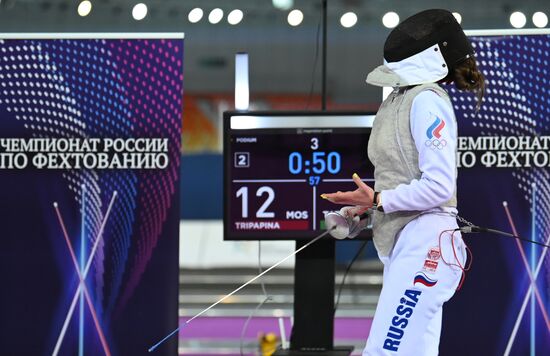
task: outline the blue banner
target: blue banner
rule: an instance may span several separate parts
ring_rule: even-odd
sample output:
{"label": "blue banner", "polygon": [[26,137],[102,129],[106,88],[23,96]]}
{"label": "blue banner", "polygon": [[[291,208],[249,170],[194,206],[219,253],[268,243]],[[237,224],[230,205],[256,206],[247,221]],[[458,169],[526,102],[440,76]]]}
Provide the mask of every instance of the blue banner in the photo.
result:
{"label": "blue banner", "polygon": [[[0,211],[1,240],[0,257],[0,273],[2,289],[0,296],[0,354],[12,355],[142,355],[159,337],[178,326],[178,308],[179,175],[183,84],[183,35],[107,38],[90,33],[89,37],[60,35],[58,39],[34,39],[29,35],[22,39],[0,39]],[[177,337],[161,348],[157,354],[174,355],[177,351]]]}
{"label": "blue banner", "polygon": [[[461,92],[452,87],[447,88],[451,94],[459,127],[459,175],[458,180],[459,214],[478,225],[510,232],[548,245],[550,233],[550,80],[549,70],[550,35],[546,34],[523,35],[471,36],[479,65],[487,80],[487,91],[480,111],[475,113],[476,99],[472,94]],[[546,355],[550,349],[549,305],[550,301],[550,262],[546,248],[510,238],[490,234],[471,234],[463,236],[472,251],[473,261],[462,288],[445,308],[440,351],[442,355]]]}

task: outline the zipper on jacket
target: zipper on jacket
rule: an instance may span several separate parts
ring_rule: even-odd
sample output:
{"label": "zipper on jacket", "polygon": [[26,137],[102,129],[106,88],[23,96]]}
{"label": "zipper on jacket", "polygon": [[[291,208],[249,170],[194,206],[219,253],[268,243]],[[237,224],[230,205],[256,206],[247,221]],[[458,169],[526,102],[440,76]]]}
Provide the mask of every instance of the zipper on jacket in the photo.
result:
{"label": "zipper on jacket", "polygon": [[392,97],[391,102],[393,102],[399,91],[399,87],[394,87],[392,93],[391,92]]}

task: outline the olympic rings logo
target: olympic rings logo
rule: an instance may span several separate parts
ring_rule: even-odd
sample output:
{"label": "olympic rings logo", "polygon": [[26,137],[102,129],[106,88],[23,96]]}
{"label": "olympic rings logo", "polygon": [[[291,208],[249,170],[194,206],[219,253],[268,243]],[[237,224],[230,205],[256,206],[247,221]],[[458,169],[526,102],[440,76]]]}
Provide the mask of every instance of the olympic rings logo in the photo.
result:
{"label": "olympic rings logo", "polygon": [[426,147],[428,147],[432,149],[437,149],[442,150],[447,144],[446,140],[444,139],[438,140],[440,139],[434,139],[432,140],[427,140],[425,143]]}

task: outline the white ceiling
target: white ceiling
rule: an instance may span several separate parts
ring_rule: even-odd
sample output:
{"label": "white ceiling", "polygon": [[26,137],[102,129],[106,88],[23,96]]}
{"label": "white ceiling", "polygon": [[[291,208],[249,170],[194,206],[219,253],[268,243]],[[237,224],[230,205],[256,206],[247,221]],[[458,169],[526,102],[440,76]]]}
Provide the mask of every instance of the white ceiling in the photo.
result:
{"label": "white ceiling", "polygon": [[[314,62],[318,24],[320,19],[321,0],[295,0],[295,8],[301,9],[305,16],[303,24],[294,28],[286,23],[287,11],[276,10],[269,0],[92,0],[93,10],[89,17],[81,18],[76,13],[78,1],[58,0],[0,0],[0,32],[99,31],[182,31],[186,33],[185,81],[186,93],[232,92],[233,88],[233,57],[238,50],[250,53],[251,93],[309,93]],[[443,1],[427,0],[328,0],[328,94],[339,102],[358,103],[379,101],[380,90],[365,86],[364,81],[366,73],[381,62],[383,41],[389,32],[381,23],[381,16],[388,11],[396,11],[402,19],[423,9],[444,7],[462,14],[464,29],[495,28],[510,28],[508,17],[512,11],[523,10],[528,18],[528,27],[533,27],[530,18],[534,11],[544,11],[550,15],[550,0],[525,0],[520,3],[512,0]],[[221,24],[211,25],[204,18],[199,24],[191,24],[187,19],[188,12],[194,7],[201,7],[207,12],[218,6],[227,13],[236,8],[243,10],[245,18],[238,26],[229,26],[224,18]],[[139,23],[131,18],[131,7],[138,2],[145,2],[149,8],[149,15]],[[355,27],[345,30],[339,23],[340,16],[347,11],[356,11],[359,21]],[[316,93],[320,90],[320,74],[321,61],[317,60]]]}

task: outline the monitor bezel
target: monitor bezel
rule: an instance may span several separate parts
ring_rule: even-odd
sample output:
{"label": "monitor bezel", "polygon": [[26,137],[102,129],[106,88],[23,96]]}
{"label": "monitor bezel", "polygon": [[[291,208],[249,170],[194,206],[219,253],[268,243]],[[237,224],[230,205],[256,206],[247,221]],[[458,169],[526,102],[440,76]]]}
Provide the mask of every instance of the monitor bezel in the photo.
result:
{"label": "monitor bezel", "polygon": [[[338,116],[373,116],[370,126],[362,126],[366,128],[372,127],[372,123],[376,114],[376,111],[362,111],[358,110],[348,111],[302,111],[298,110],[284,111],[271,111],[267,110],[249,111],[240,111],[233,110],[223,112],[223,182],[223,241],[309,241],[316,236],[299,237],[293,238],[275,238],[271,237],[267,238],[258,235],[242,237],[243,236],[234,236],[229,228],[229,198],[227,194],[228,182],[228,158],[229,138],[231,131],[230,123],[232,116],[258,116],[281,117],[289,116],[297,119],[301,117]],[[372,240],[372,231],[369,229],[354,239],[346,239],[341,241]],[[306,128],[316,128],[316,126],[299,126]],[[340,126],[330,126],[337,129]],[[261,130],[262,127],[255,127]],[[342,126],[346,128],[352,126]]]}

